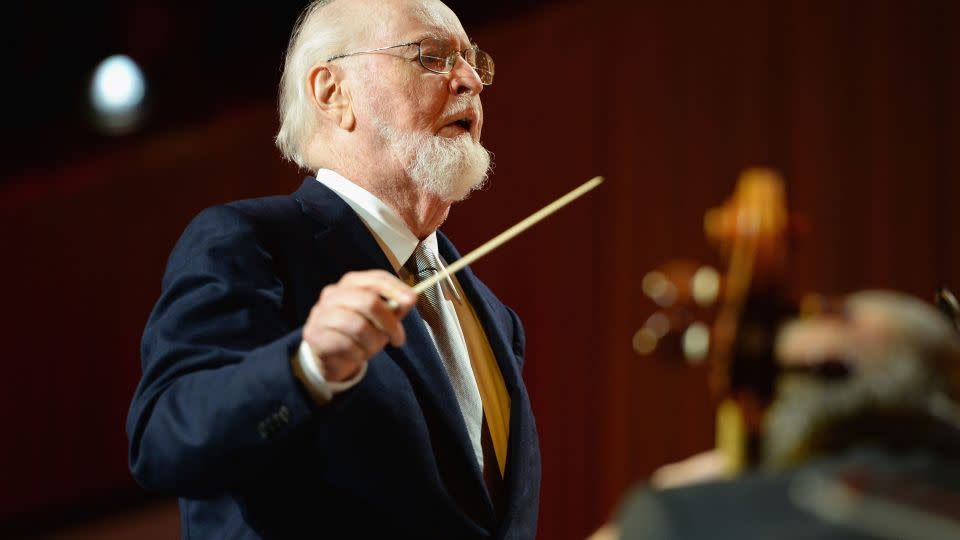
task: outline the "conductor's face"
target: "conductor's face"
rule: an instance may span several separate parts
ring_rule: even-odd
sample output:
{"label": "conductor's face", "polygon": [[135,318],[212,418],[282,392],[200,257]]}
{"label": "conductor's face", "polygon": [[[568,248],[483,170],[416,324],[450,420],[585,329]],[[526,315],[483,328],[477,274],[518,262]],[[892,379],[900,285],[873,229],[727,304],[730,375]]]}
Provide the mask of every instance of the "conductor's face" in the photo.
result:
{"label": "conductor's face", "polygon": [[483,113],[480,98],[485,83],[493,83],[493,60],[471,43],[457,17],[447,6],[436,0],[390,0],[377,2],[368,13],[383,23],[373,24],[366,40],[371,45],[356,55],[355,74],[360,83],[355,96],[358,126],[371,145],[383,148],[408,174],[416,185],[446,200],[460,200],[485,179],[489,165],[489,155],[479,142],[483,123]]}
{"label": "conductor's face", "polygon": [[[381,105],[379,109],[385,113],[398,130],[435,135],[451,138],[469,134],[475,140],[479,140],[482,126],[482,110],[479,97],[484,86],[479,73],[466,60],[476,61],[471,43],[455,14],[441,2],[433,0],[410,1],[393,0],[385,2],[376,10],[385,22],[373,40],[375,47],[392,47],[367,56],[373,75],[368,97]],[[454,125],[448,111],[456,103],[467,109],[467,126]]]}

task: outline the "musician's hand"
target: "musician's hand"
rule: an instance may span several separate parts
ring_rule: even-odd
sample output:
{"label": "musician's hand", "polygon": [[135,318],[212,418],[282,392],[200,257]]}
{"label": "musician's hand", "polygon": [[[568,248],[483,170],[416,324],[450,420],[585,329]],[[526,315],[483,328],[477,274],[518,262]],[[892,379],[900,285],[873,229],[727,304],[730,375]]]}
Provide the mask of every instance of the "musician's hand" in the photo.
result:
{"label": "musician's hand", "polygon": [[586,539],[589,540],[619,540],[620,536],[620,532],[617,526],[613,524],[606,524]]}
{"label": "musician's hand", "polygon": [[726,457],[718,450],[714,449],[694,455],[684,460],[663,466],[656,470],[651,477],[651,484],[660,489],[679,487],[704,482],[722,479],[730,468]]}
{"label": "musician's hand", "polygon": [[[341,280],[324,288],[317,303],[313,307],[303,329],[303,339],[308,343],[320,362],[320,368],[326,380],[334,382],[346,381],[356,375],[364,363],[389,343],[400,347],[405,341],[405,335],[401,320],[416,303],[417,297],[413,290],[394,275],[381,270],[346,273]],[[399,306],[395,311],[389,308],[385,298],[394,300]]]}

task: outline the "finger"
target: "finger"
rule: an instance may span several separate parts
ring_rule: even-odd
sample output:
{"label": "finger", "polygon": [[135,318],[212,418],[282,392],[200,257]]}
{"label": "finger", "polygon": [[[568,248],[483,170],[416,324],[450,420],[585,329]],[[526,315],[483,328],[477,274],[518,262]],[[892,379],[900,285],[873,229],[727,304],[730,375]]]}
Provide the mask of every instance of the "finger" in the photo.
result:
{"label": "finger", "polygon": [[410,287],[396,276],[383,270],[373,270],[361,272],[352,272],[345,275],[340,283],[347,285],[359,287],[374,291],[390,300],[395,301],[402,310],[403,315],[416,304],[417,296]]}
{"label": "finger", "polygon": [[346,334],[326,326],[317,324],[312,328],[305,328],[303,338],[310,346],[315,355],[325,363],[331,359],[352,359],[359,362],[363,360],[365,352],[357,341]]}
{"label": "finger", "polygon": [[371,325],[386,336],[393,345],[399,346],[405,342],[405,334],[399,314],[391,310],[380,295],[369,290],[356,288],[350,289],[343,285],[333,290],[328,296],[329,305],[357,312],[365,317]]}
{"label": "finger", "polygon": [[366,316],[354,310],[337,306],[331,306],[326,311],[321,321],[322,326],[329,330],[337,331],[353,339],[362,350],[366,358],[371,357],[382,349],[389,340],[389,336],[372,325]]}
{"label": "finger", "polygon": [[377,293],[390,304],[393,311],[398,311],[401,315],[405,315],[417,302],[417,295],[410,286],[393,276],[381,280],[377,280],[363,286]]}

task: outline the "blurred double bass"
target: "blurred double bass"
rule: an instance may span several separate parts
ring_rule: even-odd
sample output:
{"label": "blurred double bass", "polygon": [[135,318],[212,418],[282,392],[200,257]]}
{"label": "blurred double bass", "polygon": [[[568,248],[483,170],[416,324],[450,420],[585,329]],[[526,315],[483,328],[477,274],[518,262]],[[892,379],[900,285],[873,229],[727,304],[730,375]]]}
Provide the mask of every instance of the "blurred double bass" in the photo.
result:
{"label": "blurred double bass", "polygon": [[[772,400],[779,371],[774,349],[778,330],[785,321],[799,315],[813,315],[834,309],[829,299],[813,294],[798,295],[791,288],[791,265],[796,241],[807,228],[802,216],[789,212],[784,181],[776,171],[764,168],[750,168],[741,173],[732,196],[720,206],[709,210],[704,217],[704,234],[726,264],[723,274],[710,266],[687,260],[671,261],[647,274],[642,281],[643,292],[660,307],[634,335],[633,348],[640,355],[657,354],[658,358],[691,363],[707,363],[709,371],[709,391],[717,405],[716,446],[728,475],[732,476],[759,461],[759,437],[765,411]],[[960,303],[948,289],[939,288],[933,302],[960,332]],[[821,366],[829,370],[836,365],[826,361]],[[843,376],[843,373],[821,373],[826,376]]]}
{"label": "blurred double bass", "polygon": [[794,240],[803,227],[801,218],[789,215],[784,183],[780,175],[771,169],[753,168],[742,172],[733,195],[722,206],[709,210],[704,217],[705,235],[726,263],[726,271],[722,274],[711,267],[687,261],[673,261],[644,276],[643,291],[660,307],[634,335],[634,350],[641,355],[657,352],[658,357],[708,363],[710,392],[717,404],[716,444],[731,476],[759,458],[759,432],[764,411],[772,398],[778,370],[774,355],[776,333],[782,322],[798,313],[798,305],[789,288],[789,273]]}
{"label": "blurred double bass", "polygon": [[[633,336],[634,351],[643,356],[656,352],[661,359],[708,364],[710,393],[717,405],[716,448],[728,475],[732,476],[759,461],[760,434],[764,414],[772,399],[780,369],[775,357],[775,347],[778,330],[785,321],[800,315],[814,315],[835,310],[828,298],[812,294],[798,295],[791,288],[791,264],[796,240],[807,228],[803,217],[789,212],[784,182],[777,172],[764,168],[751,168],[742,173],[731,197],[720,206],[709,210],[704,217],[705,235],[727,266],[723,274],[709,266],[685,260],[670,261],[645,276],[642,283],[644,293],[660,307]],[[933,302],[960,332],[960,303],[948,289],[939,288]],[[817,365],[821,376],[842,377],[846,375],[842,364],[826,361]]]}

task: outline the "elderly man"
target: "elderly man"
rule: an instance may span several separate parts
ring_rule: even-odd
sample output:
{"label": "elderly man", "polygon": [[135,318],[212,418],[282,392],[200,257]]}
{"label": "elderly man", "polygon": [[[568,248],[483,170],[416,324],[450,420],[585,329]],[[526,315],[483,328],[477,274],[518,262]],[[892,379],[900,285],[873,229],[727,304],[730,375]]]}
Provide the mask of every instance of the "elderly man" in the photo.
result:
{"label": "elderly man", "polygon": [[453,202],[463,199],[486,179],[490,158],[479,142],[483,121],[480,94],[493,80],[493,59],[471,42],[454,13],[438,0],[319,0],[307,6],[292,35],[281,84],[279,147],[288,158],[316,172],[293,195],[236,202],[203,211],[188,227],[170,257],[160,297],[146,327],[142,347],[143,376],[129,413],[130,465],[136,479],[146,488],[180,495],[184,538],[533,538],[536,531],[541,461],[533,416],[521,376],[525,339],[519,320],[468,269],[416,296],[410,286],[460,256],[438,229]]}
{"label": "elderly man", "polygon": [[616,526],[597,533],[595,539],[800,539],[932,539],[960,537],[960,345],[953,325],[931,306],[903,294],[869,290],[846,297],[839,312],[795,321],[782,328],[777,339],[777,356],[784,369],[764,426],[765,468],[728,481],[714,481],[658,491],[642,488],[625,501]]}

